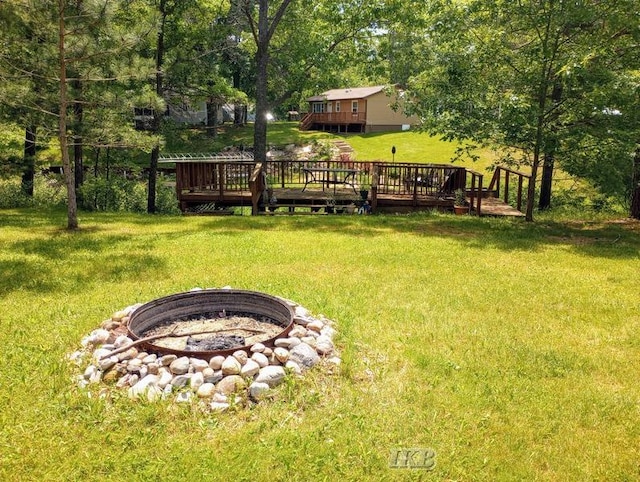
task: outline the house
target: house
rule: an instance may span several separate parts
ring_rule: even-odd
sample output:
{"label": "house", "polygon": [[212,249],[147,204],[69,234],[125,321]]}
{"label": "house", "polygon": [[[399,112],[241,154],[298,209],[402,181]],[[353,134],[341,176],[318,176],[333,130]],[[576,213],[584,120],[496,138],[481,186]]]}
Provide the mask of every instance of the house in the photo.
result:
{"label": "house", "polygon": [[[417,118],[404,115],[402,108],[403,91],[397,87],[374,86],[331,90],[316,96],[308,98],[309,110],[300,123],[301,130],[318,130],[338,132],[376,132],[400,130],[407,130],[417,122]],[[398,109],[391,108],[398,103]]]}

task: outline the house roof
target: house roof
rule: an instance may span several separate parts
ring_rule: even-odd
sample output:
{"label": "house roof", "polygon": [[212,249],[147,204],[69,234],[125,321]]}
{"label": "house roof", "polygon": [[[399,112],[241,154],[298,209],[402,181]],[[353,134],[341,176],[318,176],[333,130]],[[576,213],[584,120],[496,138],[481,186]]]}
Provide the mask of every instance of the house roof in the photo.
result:
{"label": "house roof", "polygon": [[380,85],[381,86],[363,87],[328,90],[319,95],[311,97],[306,100],[309,102],[314,102],[358,99],[365,98],[378,93],[384,90],[386,86]]}

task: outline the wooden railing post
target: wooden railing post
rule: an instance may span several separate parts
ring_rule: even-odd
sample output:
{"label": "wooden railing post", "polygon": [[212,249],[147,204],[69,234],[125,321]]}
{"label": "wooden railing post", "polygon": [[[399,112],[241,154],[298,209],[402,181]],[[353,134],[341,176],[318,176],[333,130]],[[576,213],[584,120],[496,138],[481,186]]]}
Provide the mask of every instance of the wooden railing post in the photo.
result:
{"label": "wooden railing post", "polygon": [[259,215],[259,203],[260,197],[265,189],[265,176],[262,163],[257,163],[253,171],[249,180],[249,188],[251,193],[252,209],[252,215]]}
{"label": "wooden railing post", "polygon": [[379,168],[380,167],[375,163],[372,169],[371,184],[371,209],[374,213],[377,209],[377,198],[379,178],[380,177]]}
{"label": "wooden railing post", "polygon": [[522,205],[522,196],[523,180],[524,180],[523,176],[519,176],[518,188],[517,195],[517,207],[518,211],[521,211]]}
{"label": "wooden railing post", "polygon": [[505,171],[505,179],[504,188],[503,199],[506,204],[508,204],[509,200],[509,189],[510,173],[507,171]]}

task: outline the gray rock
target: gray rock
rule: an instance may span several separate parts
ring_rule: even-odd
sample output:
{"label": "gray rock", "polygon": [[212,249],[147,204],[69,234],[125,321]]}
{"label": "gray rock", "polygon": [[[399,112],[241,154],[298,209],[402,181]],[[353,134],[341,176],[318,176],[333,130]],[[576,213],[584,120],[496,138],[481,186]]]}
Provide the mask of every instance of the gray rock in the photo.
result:
{"label": "gray rock", "polygon": [[182,375],[178,375],[172,378],[171,385],[175,388],[181,388],[187,385],[188,381],[189,383],[190,376],[186,374]]}
{"label": "gray rock", "polygon": [[261,369],[256,378],[255,382],[261,383],[265,383],[272,388],[278,385],[283,382],[286,374],[284,368],[281,366],[277,366],[271,365]]}
{"label": "gray rock", "polygon": [[303,342],[299,345],[295,346],[290,352],[289,359],[295,362],[302,367],[306,369],[312,367],[319,362],[320,358],[318,354],[314,348],[308,344]]}

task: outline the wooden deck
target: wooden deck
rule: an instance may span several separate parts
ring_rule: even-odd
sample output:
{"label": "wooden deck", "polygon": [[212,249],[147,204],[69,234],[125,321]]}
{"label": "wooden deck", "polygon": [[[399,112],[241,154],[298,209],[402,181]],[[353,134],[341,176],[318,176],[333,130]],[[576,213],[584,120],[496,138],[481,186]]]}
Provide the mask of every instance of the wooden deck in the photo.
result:
{"label": "wooden deck", "polygon": [[[442,211],[452,211],[455,191],[461,189],[466,191],[471,214],[485,216],[521,216],[524,174],[501,168],[495,171],[489,186],[483,186],[483,174],[457,166],[436,164],[368,163],[341,160],[316,162],[306,161],[270,161],[266,166],[252,161],[208,161],[199,159],[176,161],[176,192],[181,209],[186,213],[226,214],[236,207],[250,207],[253,214],[352,213],[365,204],[373,212],[405,212],[435,209]],[[516,208],[504,201],[515,197],[509,191],[510,179],[515,176],[517,181]],[[317,171],[327,179],[311,182],[308,176],[310,170]]]}

